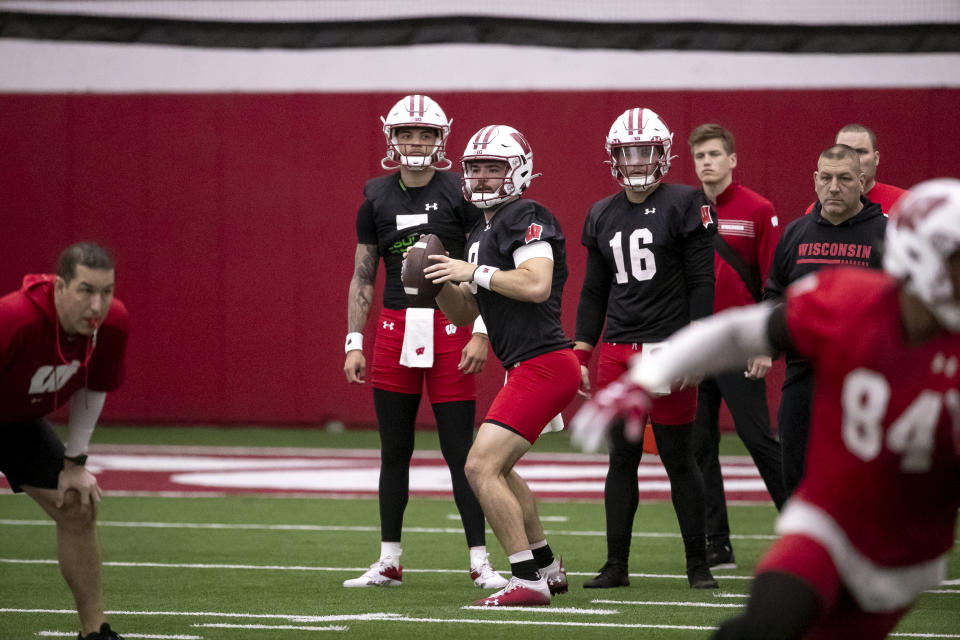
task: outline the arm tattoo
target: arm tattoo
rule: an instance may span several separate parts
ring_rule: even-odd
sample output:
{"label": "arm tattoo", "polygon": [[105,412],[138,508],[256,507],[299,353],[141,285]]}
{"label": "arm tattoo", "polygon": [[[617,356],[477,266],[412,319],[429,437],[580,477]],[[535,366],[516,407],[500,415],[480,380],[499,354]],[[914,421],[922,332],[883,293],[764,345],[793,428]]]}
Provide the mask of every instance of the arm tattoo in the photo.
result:
{"label": "arm tattoo", "polygon": [[355,256],[355,270],[350,284],[348,298],[348,332],[362,332],[371,304],[379,258],[376,245],[358,244]]}

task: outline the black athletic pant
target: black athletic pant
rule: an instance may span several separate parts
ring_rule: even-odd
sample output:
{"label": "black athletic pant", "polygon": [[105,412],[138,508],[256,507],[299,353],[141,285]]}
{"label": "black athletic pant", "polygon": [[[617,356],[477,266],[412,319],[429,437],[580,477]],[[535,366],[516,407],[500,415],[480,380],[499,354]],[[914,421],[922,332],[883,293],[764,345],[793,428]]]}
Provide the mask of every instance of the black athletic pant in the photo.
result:
{"label": "black athletic pant", "polygon": [[[381,443],[381,464],[378,495],[380,512],[382,541],[400,542],[403,516],[409,498],[409,467],[414,448],[415,421],[420,401],[420,394],[406,394],[374,388],[374,401]],[[455,401],[431,405],[436,418],[441,451],[450,471],[455,502],[460,514],[469,547],[485,545],[485,524],[483,512],[465,476],[464,465],[473,440],[475,412],[475,401]]]}
{"label": "black athletic pant", "polygon": [[812,369],[805,363],[788,363],[782,393],[781,402],[778,412],[778,427],[781,446],[784,482],[787,497],[791,496],[801,482],[804,473],[806,452],[811,424],[811,411],[815,381]]}
{"label": "black athletic pant", "polygon": [[804,581],[790,574],[778,572],[766,572],[758,575],[752,583],[750,595],[745,614],[722,622],[718,631],[712,636],[712,640],[799,640],[815,622],[821,605],[818,594]]}
{"label": "black athletic pant", "polygon": [[[692,423],[681,425],[661,425],[654,422],[653,430],[660,457],[666,469],[671,486],[671,497],[683,538],[688,566],[705,563],[705,551],[704,484],[692,452]],[[624,425],[622,421],[610,428],[610,463],[606,479],[604,496],[608,550],[608,562],[628,565],[632,528],[639,501],[638,470],[642,455],[642,442],[628,442],[624,436]]]}
{"label": "black athletic pant", "polygon": [[694,424],[693,445],[695,457],[704,480],[706,501],[706,531],[708,540],[723,542],[728,541],[730,533],[723,482],[719,458],[719,412],[722,402],[726,402],[735,423],[736,432],[747,448],[755,463],[777,509],[781,508],[786,499],[781,462],[780,444],[771,434],[765,382],[761,379],[747,379],[741,371],[732,371],[705,380],[699,385],[697,417]]}

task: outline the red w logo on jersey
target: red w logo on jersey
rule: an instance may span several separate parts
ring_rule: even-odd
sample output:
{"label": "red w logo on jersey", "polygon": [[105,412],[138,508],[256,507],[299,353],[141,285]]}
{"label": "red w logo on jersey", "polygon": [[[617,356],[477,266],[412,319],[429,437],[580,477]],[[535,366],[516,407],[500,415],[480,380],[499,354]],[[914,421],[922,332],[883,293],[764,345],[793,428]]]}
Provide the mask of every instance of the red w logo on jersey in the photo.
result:
{"label": "red w logo on jersey", "polygon": [[702,205],[700,209],[701,217],[702,224],[704,228],[708,228],[713,222],[710,211],[710,205]]}
{"label": "red w logo on jersey", "polygon": [[415,349],[416,355],[421,356],[423,355],[425,351],[425,347],[421,346],[422,347],[418,347]]}
{"label": "red w logo on jersey", "polygon": [[540,240],[543,229],[542,225],[532,223],[526,231],[525,238],[525,243],[529,243],[536,240]]}

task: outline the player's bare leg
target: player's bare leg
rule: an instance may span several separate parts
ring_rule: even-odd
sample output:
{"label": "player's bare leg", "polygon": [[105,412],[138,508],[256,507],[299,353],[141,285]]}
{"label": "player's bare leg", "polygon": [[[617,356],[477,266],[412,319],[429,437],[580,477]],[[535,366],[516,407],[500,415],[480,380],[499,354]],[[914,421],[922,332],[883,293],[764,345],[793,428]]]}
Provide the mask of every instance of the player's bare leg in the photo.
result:
{"label": "player's bare leg", "polygon": [[81,505],[79,495],[74,490],[66,493],[63,507],[56,507],[57,490],[25,486],[23,490],[40,505],[56,523],[58,558],[61,572],[74,596],[84,636],[99,630],[104,618],[101,589],[101,569],[99,547],[96,535],[96,509],[94,505]]}
{"label": "player's bare leg", "polygon": [[525,480],[512,469],[505,477],[508,486],[520,505],[522,511],[525,534],[528,542],[543,540],[545,537],[535,500]]}
{"label": "player's bare leg", "polygon": [[[513,466],[531,446],[526,439],[498,425],[483,423],[480,428],[469,454],[465,468],[466,475],[496,536],[510,558],[513,575],[505,588],[473,604],[484,606],[524,606],[545,605],[550,603],[550,590],[546,579],[539,574],[529,540],[527,522],[529,518],[537,519],[533,498],[522,479],[513,472]],[[530,531],[539,532],[542,540],[542,531],[537,523]],[[515,493],[514,486],[519,487],[521,495]]]}
{"label": "player's bare leg", "polygon": [[523,437],[502,427],[489,423],[483,423],[480,428],[468,455],[465,470],[468,479],[498,540],[508,555],[530,549],[526,531],[524,507],[506,479],[513,471],[513,466],[531,446]]}

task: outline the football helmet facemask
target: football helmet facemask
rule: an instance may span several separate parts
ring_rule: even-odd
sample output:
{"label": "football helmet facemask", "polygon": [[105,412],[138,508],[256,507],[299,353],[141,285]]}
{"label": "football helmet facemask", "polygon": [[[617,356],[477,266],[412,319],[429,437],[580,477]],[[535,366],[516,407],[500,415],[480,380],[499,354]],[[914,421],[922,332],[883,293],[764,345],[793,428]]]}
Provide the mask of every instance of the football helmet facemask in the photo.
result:
{"label": "football helmet facemask", "polygon": [[[386,156],[381,160],[381,166],[388,170],[403,166],[416,170],[422,170],[431,167],[440,170],[450,169],[452,163],[445,158],[445,148],[452,124],[438,104],[426,95],[415,94],[406,96],[393,106],[386,117],[381,117],[387,148]],[[396,136],[397,129],[406,127],[427,128],[437,130],[437,140],[432,152],[424,155],[404,155]]]}
{"label": "football helmet facemask", "polygon": [[658,184],[669,171],[671,160],[677,156],[670,156],[672,146],[673,134],[655,112],[645,108],[633,108],[625,111],[613,122],[606,137],[605,146],[611,167],[611,173],[620,186],[637,191],[644,191]]}
{"label": "football helmet facemask", "polygon": [[[467,144],[461,162],[463,172],[462,187],[465,199],[480,208],[489,208],[521,195],[529,186],[532,179],[540,174],[533,174],[533,156],[532,149],[522,134],[513,128],[505,125],[489,125],[479,130]],[[493,189],[482,191],[478,179],[470,179],[470,164],[476,161],[502,161],[506,165],[503,179],[487,179],[486,184]]]}
{"label": "football helmet facemask", "polygon": [[960,250],[960,179],[943,178],[922,182],[901,197],[893,207],[886,229],[884,260],[883,264],[885,271],[904,282],[905,289],[921,300],[945,328],[954,333],[960,332],[960,291],[955,291],[951,279],[949,261],[954,254]]}

